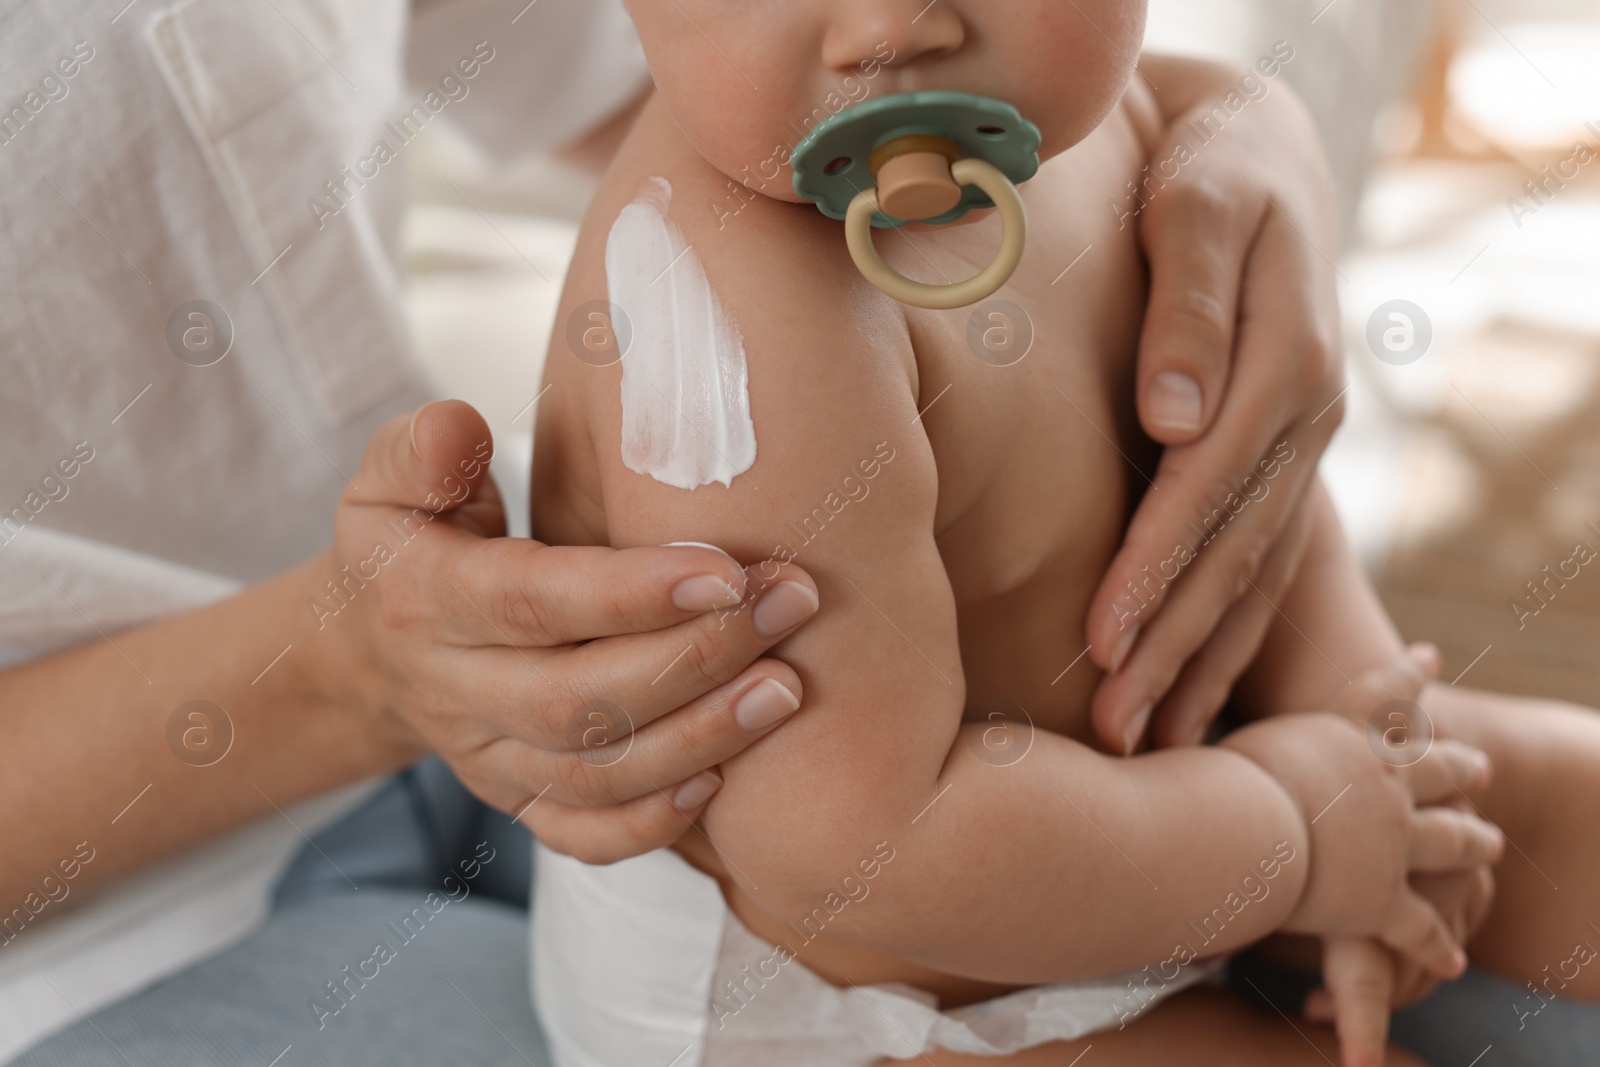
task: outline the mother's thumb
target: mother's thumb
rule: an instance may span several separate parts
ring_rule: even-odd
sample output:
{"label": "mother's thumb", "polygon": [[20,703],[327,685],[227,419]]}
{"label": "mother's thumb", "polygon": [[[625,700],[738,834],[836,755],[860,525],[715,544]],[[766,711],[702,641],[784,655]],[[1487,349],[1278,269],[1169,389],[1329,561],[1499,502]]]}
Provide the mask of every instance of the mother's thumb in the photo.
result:
{"label": "mother's thumb", "polygon": [[397,416],[383,424],[370,439],[361,466],[346,493],[347,503],[429,509],[434,512],[448,511],[470,498],[474,490],[487,478],[494,445],[487,421],[470,405],[457,399],[425,404],[410,415]]}

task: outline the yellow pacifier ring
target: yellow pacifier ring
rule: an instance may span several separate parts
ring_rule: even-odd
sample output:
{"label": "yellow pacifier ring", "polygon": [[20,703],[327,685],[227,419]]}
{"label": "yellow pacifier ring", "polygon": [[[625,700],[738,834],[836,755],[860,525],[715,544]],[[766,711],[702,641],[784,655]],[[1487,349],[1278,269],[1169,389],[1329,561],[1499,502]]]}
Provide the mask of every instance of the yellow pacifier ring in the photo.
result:
{"label": "yellow pacifier ring", "polygon": [[1018,267],[1026,245],[1027,227],[1026,212],[1014,183],[1000,170],[982,159],[964,158],[950,165],[950,175],[958,186],[975,186],[989,196],[999,210],[1003,228],[1000,250],[992,263],[980,273],[964,281],[940,285],[916,282],[891,269],[879,255],[872,241],[872,218],[882,209],[877,188],[863,190],[851,201],[845,218],[846,240],[852,259],[863,276],[886,295],[905,303],[930,310],[948,310],[968,306],[988,298],[1005,285]]}

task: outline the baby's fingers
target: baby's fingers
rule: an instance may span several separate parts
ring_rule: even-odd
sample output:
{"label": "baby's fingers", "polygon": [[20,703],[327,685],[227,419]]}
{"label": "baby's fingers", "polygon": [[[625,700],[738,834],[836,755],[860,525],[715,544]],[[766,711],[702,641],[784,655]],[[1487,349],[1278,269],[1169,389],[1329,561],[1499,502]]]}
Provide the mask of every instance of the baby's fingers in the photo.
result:
{"label": "baby's fingers", "polygon": [[1397,699],[1415,701],[1427,683],[1437,677],[1441,655],[1433,645],[1416,644],[1409,647],[1403,655],[1385,666],[1368,672],[1356,678],[1335,703],[1333,710],[1360,724],[1365,724],[1374,710],[1389,701]]}
{"label": "baby's fingers", "polygon": [[1448,808],[1435,807],[1419,809],[1413,813],[1409,853],[1409,869],[1414,872],[1439,873],[1466,871],[1499,861],[1504,850],[1504,837],[1497,827],[1472,815]]}
{"label": "baby's fingers", "polygon": [[1441,978],[1456,978],[1466,969],[1467,961],[1465,953],[1437,911],[1413,891],[1408,888],[1400,898],[1388,921],[1378,938],[1394,951]]}
{"label": "baby's fingers", "polygon": [[1487,754],[1462,742],[1445,739],[1436,739],[1424,758],[1402,769],[1402,773],[1415,803],[1422,805],[1435,804],[1459,799],[1462,795],[1477,792],[1487,784],[1492,773],[1492,764]]}
{"label": "baby's fingers", "polygon": [[1326,991],[1321,998],[1314,994],[1307,1004],[1307,1015],[1325,1020],[1331,1015],[1339,1037],[1343,1067],[1383,1067],[1388,1033],[1390,1000],[1393,992],[1394,960],[1382,945],[1369,939],[1331,938],[1324,944],[1323,973]]}

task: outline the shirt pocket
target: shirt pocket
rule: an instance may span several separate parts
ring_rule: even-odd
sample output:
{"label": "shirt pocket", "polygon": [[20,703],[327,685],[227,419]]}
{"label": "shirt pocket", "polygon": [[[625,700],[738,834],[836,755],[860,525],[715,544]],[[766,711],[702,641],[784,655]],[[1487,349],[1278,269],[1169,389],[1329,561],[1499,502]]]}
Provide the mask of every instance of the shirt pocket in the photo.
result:
{"label": "shirt pocket", "polygon": [[397,264],[399,232],[405,199],[404,148],[386,120],[402,96],[407,4],[401,0],[187,0],[152,17],[145,39],[203,153],[259,273],[254,282],[275,308],[305,373],[307,386],[329,421],[342,426],[422,377],[412,350],[402,308],[403,287]]}

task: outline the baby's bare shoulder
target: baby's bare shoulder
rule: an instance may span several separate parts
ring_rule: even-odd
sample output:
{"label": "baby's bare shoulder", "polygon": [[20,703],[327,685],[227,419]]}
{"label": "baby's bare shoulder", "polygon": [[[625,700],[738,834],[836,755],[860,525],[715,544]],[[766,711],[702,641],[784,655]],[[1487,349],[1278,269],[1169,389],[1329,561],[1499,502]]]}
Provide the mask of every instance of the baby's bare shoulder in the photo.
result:
{"label": "baby's bare shoulder", "polygon": [[[579,242],[560,316],[608,305],[626,350],[610,361],[569,360],[549,373],[548,380],[579,401],[569,413],[541,413],[540,442],[569,443],[594,457],[594,475],[582,480],[599,485],[612,543],[647,536],[639,516],[656,521],[669,512],[696,523],[709,522],[723,493],[739,506],[721,516],[723,536],[761,530],[774,505],[789,493],[827,496],[835,469],[848,469],[917,415],[916,363],[903,311],[861,279],[846,250],[842,226],[808,206],[754,196],[736,213],[712,210],[728,181],[694,152],[663,110],[647,110],[594,199]],[[911,459],[896,467],[918,514],[932,479],[910,478]]]}
{"label": "baby's bare shoulder", "polygon": [[[774,199],[734,181],[704,160],[687,141],[664,107],[652,103],[615,162],[590,211],[576,259],[589,267],[590,285],[605,285],[605,256],[624,257],[630,253],[613,240],[618,218],[631,206],[645,201],[665,218],[673,234],[672,255],[690,256],[703,272],[716,299],[745,342],[753,375],[765,362],[802,360],[811,373],[832,374],[837,362],[867,363],[898,370],[914,382],[915,368],[903,309],[863,280],[848,254],[842,223],[826,218],[812,206]],[[663,283],[676,271],[669,259],[658,266]]]}

